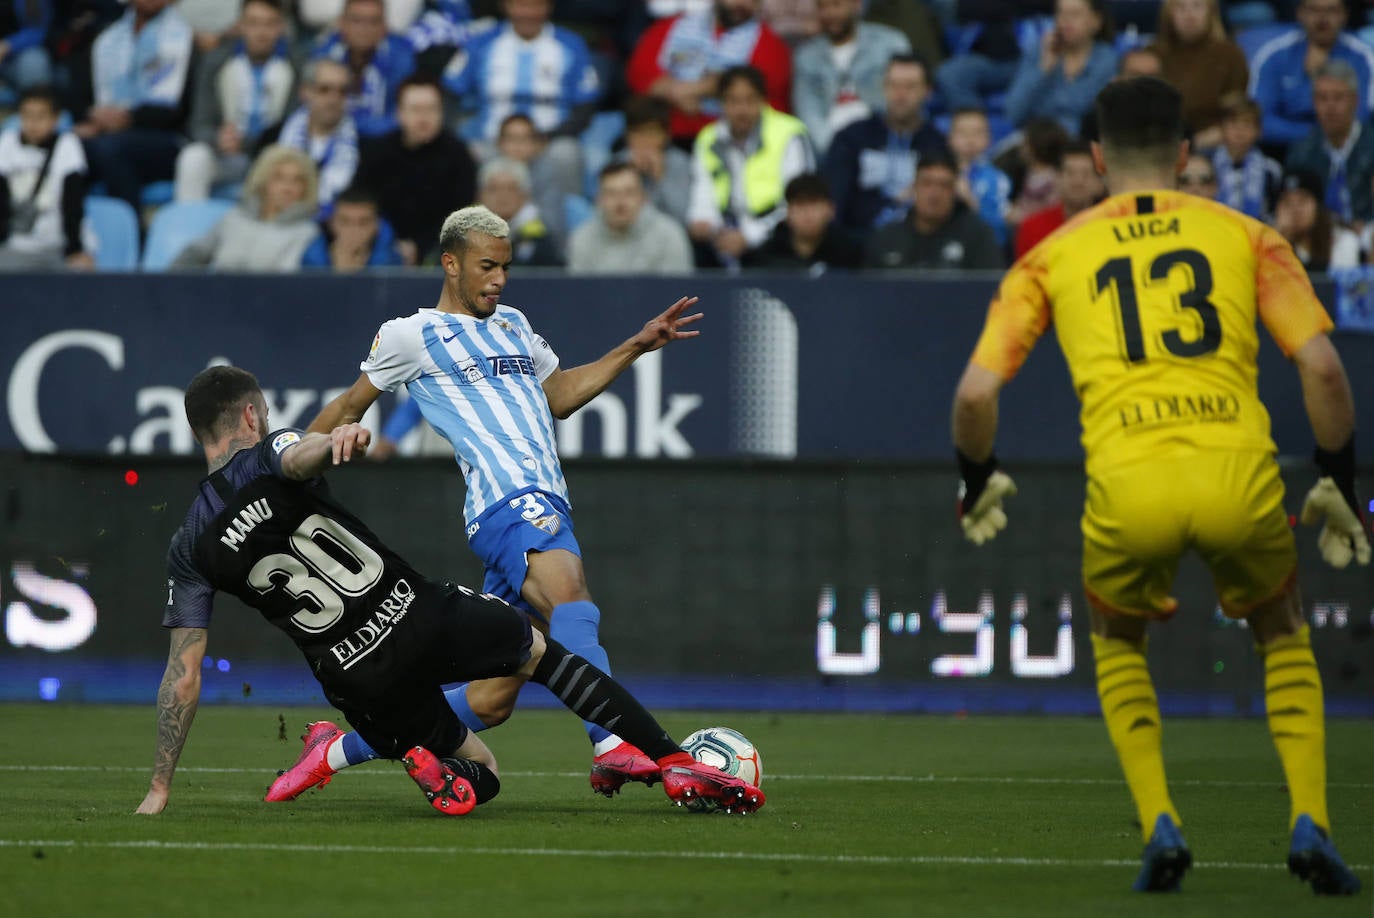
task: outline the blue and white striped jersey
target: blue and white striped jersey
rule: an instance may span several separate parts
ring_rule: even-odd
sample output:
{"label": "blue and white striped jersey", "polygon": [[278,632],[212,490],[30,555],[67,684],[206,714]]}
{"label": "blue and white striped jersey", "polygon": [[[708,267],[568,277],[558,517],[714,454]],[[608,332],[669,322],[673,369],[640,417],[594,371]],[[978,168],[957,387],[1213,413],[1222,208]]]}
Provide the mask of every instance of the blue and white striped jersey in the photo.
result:
{"label": "blue and white striped jersey", "polygon": [[168,7],[148,20],[140,31],[134,32],[135,11],[131,9],[100,33],[91,50],[94,97],[96,105],[121,107],[132,109],[150,105],[174,108],[179,105],[187,82],[193,51],[193,31],[176,7]]}
{"label": "blue and white striped jersey", "polygon": [[528,115],[540,132],[554,133],[577,106],[598,101],[601,88],[585,42],[575,33],[549,24],[531,41],[522,40],[508,24],[474,39],[465,51],[457,52],[445,72],[444,85],[461,100],[476,101],[477,113],[471,128],[473,138],[495,141],[503,120],[514,112]]}
{"label": "blue and white striped jersey", "polygon": [[427,421],[452,444],[467,486],[464,521],[470,525],[490,507],[517,494],[535,489],[569,500],[556,448],[552,416],[542,384],[559,366],[559,358],[518,309],[501,304],[487,320],[425,308],[412,315],[387,321],[378,331],[369,354],[360,367],[376,388],[388,392],[403,384]]}

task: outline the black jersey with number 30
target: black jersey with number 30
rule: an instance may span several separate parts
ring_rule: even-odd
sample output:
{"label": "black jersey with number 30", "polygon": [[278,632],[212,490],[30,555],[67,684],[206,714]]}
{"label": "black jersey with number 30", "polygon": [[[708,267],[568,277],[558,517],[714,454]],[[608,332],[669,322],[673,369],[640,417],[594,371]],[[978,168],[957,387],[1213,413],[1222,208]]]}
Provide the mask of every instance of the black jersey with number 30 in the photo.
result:
{"label": "black jersey with number 30", "polygon": [[283,476],[280,456],[302,439],[299,430],[276,430],[256,446],[236,453],[225,466],[203,479],[196,497],[168,552],[168,597],[163,623],[167,627],[208,627],[214,591],[232,593],[288,635],[304,654],[321,682],[362,682],[372,674],[389,672],[424,640],[423,628],[416,628],[412,606],[430,607],[437,588],[382,543],[359,519],[333,500],[322,477],[300,483]]}

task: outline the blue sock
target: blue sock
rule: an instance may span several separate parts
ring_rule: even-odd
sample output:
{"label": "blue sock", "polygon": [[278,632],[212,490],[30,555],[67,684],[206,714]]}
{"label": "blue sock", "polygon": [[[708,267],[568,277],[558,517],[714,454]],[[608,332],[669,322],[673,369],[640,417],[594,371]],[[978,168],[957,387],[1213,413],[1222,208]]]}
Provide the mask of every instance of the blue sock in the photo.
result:
{"label": "blue sock", "polygon": [[[611,671],[608,656],[599,643],[598,629],[600,616],[599,608],[592,601],[574,601],[555,606],[552,612],[549,635],[570,651],[581,656],[609,675]],[[594,745],[612,734],[608,731],[593,723],[584,721],[586,732]]]}
{"label": "blue sock", "polygon": [[347,761],[350,766],[359,764],[381,758],[362,738],[357,732],[349,732],[344,734],[341,741],[343,752]]}
{"label": "blue sock", "polygon": [[488,725],[481,721],[471,708],[466,698],[467,682],[445,691],[446,701],[462,722],[470,731],[476,733],[488,729]]}

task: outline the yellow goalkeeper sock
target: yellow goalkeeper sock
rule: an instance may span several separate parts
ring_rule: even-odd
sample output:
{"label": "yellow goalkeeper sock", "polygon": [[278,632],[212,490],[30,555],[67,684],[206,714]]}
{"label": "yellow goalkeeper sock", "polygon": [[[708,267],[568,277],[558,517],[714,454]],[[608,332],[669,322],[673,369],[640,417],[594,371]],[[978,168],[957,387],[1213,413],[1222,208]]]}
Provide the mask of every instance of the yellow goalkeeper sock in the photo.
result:
{"label": "yellow goalkeeper sock", "polygon": [[1097,685],[1104,718],[1138,812],[1144,840],[1148,842],[1158,816],[1167,813],[1180,826],[1182,821],[1168,794],[1162,757],[1162,729],[1158,703],[1146,662],[1142,645],[1125,640],[1092,635],[1092,642],[1096,663]]}
{"label": "yellow goalkeeper sock", "polygon": [[1326,795],[1326,773],[1323,696],[1320,677],[1311,648],[1310,630],[1305,624],[1298,633],[1276,639],[1258,647],[1265,663],[1265,692],[1268,723],[1288,784],[1291,803],[1290,830],[1300,814],[1306,813],[1322,829],[1329,829]]}

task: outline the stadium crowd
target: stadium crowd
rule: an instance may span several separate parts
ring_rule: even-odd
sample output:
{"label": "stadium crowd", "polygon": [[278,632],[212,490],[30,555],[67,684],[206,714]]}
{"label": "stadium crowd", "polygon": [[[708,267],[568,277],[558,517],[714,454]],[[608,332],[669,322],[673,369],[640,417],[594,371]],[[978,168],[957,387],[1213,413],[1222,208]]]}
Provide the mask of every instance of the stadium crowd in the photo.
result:
{"label": "stadium crowd", "polygon": [[120,267],[118,251],[152,271],[170,266],[262,271],[335,270],[434,263],[439,226],[449,212],[480,201],[511,223],[516,263],[588,273],[683,273],[702,268],[796,270],[999,269],[1106,194],[1091,159],[1096,92],[1119,75],[1157,74],[1182,92],[1195,152],[1179,184],[1274,225],[1312,272],[1374,261],[1374,20],[1367,0],[964,0],[54,0],[0,0],[0,269]]}

